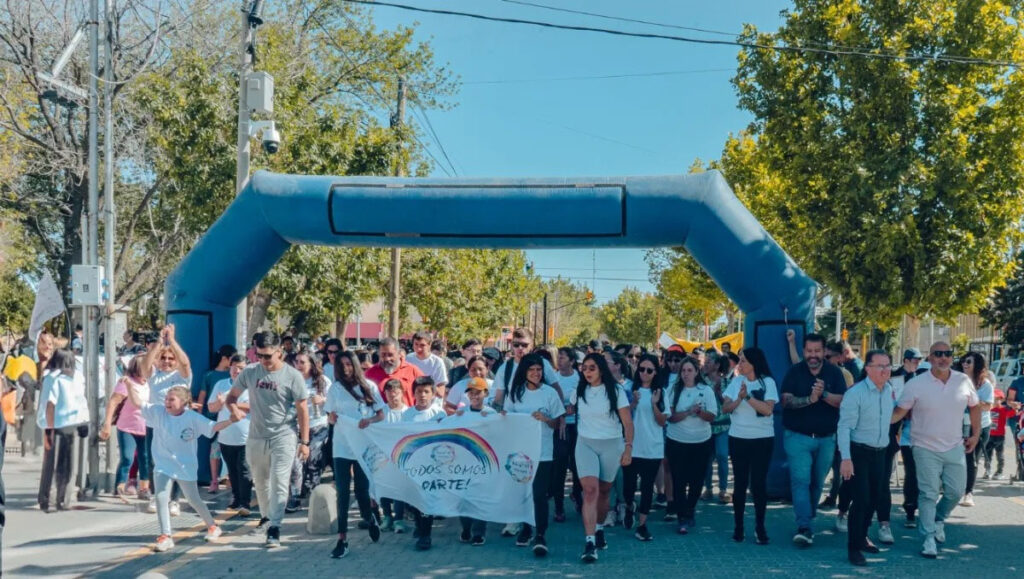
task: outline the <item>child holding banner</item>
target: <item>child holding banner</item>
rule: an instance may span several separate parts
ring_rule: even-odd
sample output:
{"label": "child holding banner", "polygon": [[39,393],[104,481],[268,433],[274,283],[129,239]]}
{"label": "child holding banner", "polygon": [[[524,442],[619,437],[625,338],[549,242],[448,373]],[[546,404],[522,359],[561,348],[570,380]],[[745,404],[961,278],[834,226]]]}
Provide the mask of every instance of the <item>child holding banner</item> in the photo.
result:
{"label": "child holding banner", "polygon": [[[485,405],[489,390],[487,380],[482,377],[470,377],[464,385],[464,394],[469,401],[468,405],[460,406],[454,415],[447,417],[446,421],[457,422],[467,415],[483,418],[491,418],[497,415],[491,408]],[[475,546],[484,546],[487,522],[469,517],[459,516],[461,527],[460,541]]]}
{"label": "child holding banner", "polygon": [[[565,411],[560,394],[553,388],[543,383],[544,373],[543,361],[538,354],[529,354],[523,358],[516,371],[511,383],[502,414],[507,412],[528,414],[545,425],[541,430],[541,452],[533,482],[533,497],[536,528],[536,536],[532,537],[532,549],[535,556],[544,557],[548,552],[545,536],[548,523],[548,510],[547,491],[549,486],[553,460],[554,428]],[[516,539],[516,546],[524,547],[530,544],[533,531],[530,525],[524,523]]]}
{"label": "child holding banner", "polygon": [[[416,422],[439,421],[447,416],[442,406],[435,405],[435,387],[434,380],[428,376],[419,376],[413,382],[413,397],[416,405],[407,409],[403,414],[403,422]],[[423,513],[409,505],[416,517],[416,529],[414,535],[416,542],[415,546],[417,550],[428,550],[432,547],[431,533],[433,517]]]}
{"label": "child holding banner", "polygon": [[[388,407],[385,416],[385,423],[394,423],[401,422],[405,411],[409,408],[405,403],[403,387],[400,380],[393,378],[384,383],[384,393]],[[406,532],[405,511],[406,506],[404,502],[382,497],[380,504],[383,510],[383,522],[380,528],[384,531],[393,531],[397,534],[402,534]]]}

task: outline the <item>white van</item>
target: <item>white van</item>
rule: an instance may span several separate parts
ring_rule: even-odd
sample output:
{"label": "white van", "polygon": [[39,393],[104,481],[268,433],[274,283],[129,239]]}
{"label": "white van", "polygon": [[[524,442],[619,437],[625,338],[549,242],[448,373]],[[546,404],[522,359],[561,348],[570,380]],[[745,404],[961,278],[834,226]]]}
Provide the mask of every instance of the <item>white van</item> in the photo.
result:
{"label": "white van", "polygon": [[997,382],[997,387],[1001,389],[1005,392],[1012,382],[1021,375],[1024,364],[1024,358],[1007,358],[994,361],[991,365],[991,371],[995,374]]}

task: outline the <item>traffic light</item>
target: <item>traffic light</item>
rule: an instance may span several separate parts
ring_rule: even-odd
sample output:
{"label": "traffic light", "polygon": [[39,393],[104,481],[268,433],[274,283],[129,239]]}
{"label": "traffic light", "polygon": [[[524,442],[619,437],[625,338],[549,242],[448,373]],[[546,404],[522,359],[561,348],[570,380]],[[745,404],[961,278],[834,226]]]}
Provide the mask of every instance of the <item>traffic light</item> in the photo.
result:
{"label": "traffic light", "polygon": [[587,290],[585,294],[586,302],[588,305],[592,305],[594,301],[594,294],[591,290]]}
{"label": "traffic light", "polygon": [[849,333],[848,329],[844,328],[841,331],[841,338],[843,341],[847,341],[849,337]]}

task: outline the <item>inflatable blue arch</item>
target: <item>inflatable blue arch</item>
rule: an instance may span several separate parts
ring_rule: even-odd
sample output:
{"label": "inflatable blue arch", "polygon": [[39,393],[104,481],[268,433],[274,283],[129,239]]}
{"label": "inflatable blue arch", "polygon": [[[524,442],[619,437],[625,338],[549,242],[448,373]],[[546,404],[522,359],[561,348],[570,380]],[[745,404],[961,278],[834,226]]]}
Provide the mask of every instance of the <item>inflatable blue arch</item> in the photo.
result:
{"label": "inflatable blue arch", "polygon": [[[291,245],[462,248],[589,248],[683,246],[745,314],[745,345],[762,347],[779,382],[790,365],[785,332],[794,328],[799,339],[812,326],[816,285],[794,262],[741,203],[718,171],[682,176],[484,179],[300,176],[259,172],[170,275],[164,288],[168,321],[176,325],[179,338],[196,369],[210,367],[210,358],[218,345],[235,342],[236,305],[252,290]],[[788,495],[788,488],[770,488],[774,496]],[[783,457],[780,436],[775,457]]]}

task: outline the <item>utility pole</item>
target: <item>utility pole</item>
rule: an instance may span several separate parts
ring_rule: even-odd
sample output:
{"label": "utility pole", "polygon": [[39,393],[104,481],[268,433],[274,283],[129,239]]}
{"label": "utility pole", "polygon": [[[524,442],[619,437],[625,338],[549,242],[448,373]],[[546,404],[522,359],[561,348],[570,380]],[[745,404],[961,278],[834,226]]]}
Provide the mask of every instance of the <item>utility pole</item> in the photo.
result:
{"label": "utility pole", "polygon": [[[247,79],[253,67],[253,32],[262,22],[261,16],[263,0],[254,0],[246,5],[242,12],[241,18],[243,26],[240,50],[238,121],[236,173],[236,197],[241,192],[248,182],[250,167],[250,114],[247,99]],[[241,351],[245,351],[247,339],[247,319],[248,315],[247,298],[243,298],[238,305],[236,311],[236,347]]]}
{"label": "utility pole", "polygon": [[548,339],[548,295],[546,291],[543,298],[543,340],[539,341],[539,345],[546,344]]}
{"label": "utility pole", "polygon": [[[389,301],[389,335],[395,339],[399,338],[400,325],[399,312],[401,261],[401,247],[396,247],[391,249],[391,273]],[[397,110],[391,119],[391,128],[397,131],[401,128],[404,121],[406,94],[406,86],[403,78],[398,78]],[[404,176],[404,168],[400,156],[395,165],[395,176],[400,177]],[[401,149],[402,143],[400,135],[398,147]]]}
{"label": "utility pole", "polygon": [[837,341],[841,339],[842,321],[842,316],[841,312],[842,304],[842,300],[841,295],[837,295],[836,302],[836,307],[835,338]]}
{"label": "utility pole", "polygon": [[[113,186],[114,162],[113,144],[114,140],[112,101],[113,85],[113,20],[114,16],[112,0],[105,0],[104,11],[106,27],[104,77],[104,115],[105,119],[104,136],[104,209],[103,213],[105,229],[104,265],[105,277],[109,282],[106,288],[104,336],[105,384],[109,395],[116,381],[116,342],[114,318],[115,310],[115,282],[114,243],[115,239],[116,217]],[[110,439],[105,443],[106,453],[103,487],[105,491],[113,491],[113,481],[111,476],[112,458],[113,454]]]}

